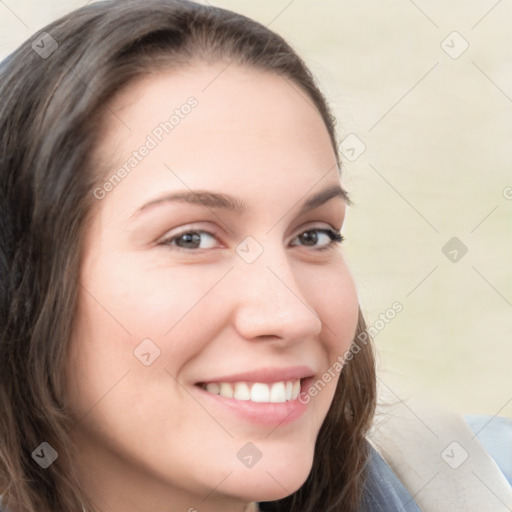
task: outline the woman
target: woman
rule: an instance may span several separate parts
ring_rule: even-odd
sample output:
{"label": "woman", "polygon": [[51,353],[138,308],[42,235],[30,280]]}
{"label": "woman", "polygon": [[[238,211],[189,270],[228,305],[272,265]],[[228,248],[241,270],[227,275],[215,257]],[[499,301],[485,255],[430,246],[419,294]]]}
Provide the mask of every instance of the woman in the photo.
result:
{"label": "woman", "polygon": [[348,194],[341,185],[333,117],[306,66],[281,37],[255,22],[231,12],[187,2],[130,0],[91,4],[51,24],[11,55],[1,68],[2,317],[1,362],[2,437],[0,490],[4,511],[217,511],[418,510],[413,498],[367,440],[376,402],[374,360],[354,287],[339,247]]}

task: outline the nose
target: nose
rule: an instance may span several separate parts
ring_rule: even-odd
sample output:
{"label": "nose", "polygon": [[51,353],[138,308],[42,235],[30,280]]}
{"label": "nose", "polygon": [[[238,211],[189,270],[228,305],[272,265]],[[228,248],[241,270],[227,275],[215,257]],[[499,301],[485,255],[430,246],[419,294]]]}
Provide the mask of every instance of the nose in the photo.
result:
{"label": "nose", "polygon": [[322,328],[322,322],[314,308],[314,304],[309,304],[307,295],[301,290],[299,276],[288,260],[283,249],[272,252],[266,249],[260,258],[250,264],[240,261],[235,273],[237,280],[235,293],[236,301],[234,317],[234,325],[239,334],[246,339],[272,339],[281,343],[290,343],[318,336]]}

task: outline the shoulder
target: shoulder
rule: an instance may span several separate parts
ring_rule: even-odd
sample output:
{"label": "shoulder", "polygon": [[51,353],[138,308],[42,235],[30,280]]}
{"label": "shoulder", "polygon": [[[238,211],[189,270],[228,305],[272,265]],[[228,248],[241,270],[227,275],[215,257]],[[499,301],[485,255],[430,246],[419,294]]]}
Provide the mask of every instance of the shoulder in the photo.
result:
{"label": "shoulder", "polygon": [[[498,485],[504,481],[501,476],[505,477],[512,490],[512,418],[480,415],[469,415],[464,417],[465,422],[458,425],[455,429],[451,430],[456,439],[468,439],[464,427],[468,425],[472,433],[469,438],[482,449],[477,455],[481,464],[487,463],[485,480],[482,484]],[[415,466],[423,457],[416,459],[412,457],[408,459],[408,466],[397,464],[397,460],[387,452],[389,463],[373,448],[370,454],[368,476],[365,492],[364,512],[382,512],[390,510],[411,512],[420,510],[412,495],[398,476],[408,472],[416,472]],[[464,463],[463,456],[468,457],[476,451],[474,447],[466,455],[464,447],[455,440],[439,453],[439,459],[444,461],[451,469],[446,475],[445,489],[453,489],[450,480],[458,480],[456,469]],[[412,453],[420,451],[428,451],[432,449],[432,443],[425,440],[425,443],[419,443],[414,450],[407,450],[407,443],[403,444],[402,448]],[[398,475],[391,469],[390,464],[396,468]],[[397,433],[399,438],[404,439],[403,433]],[[438,505],[434,505],[429,509],[436,510]],[[473,472],[476,478],[480,478],[478,473]],[[442,485],[437,487],[438,491],[443,489]],[[410,482],[409,478],[404,480]]]}
{"label": "shoulder", "polygon": [[495,416],[477,415],[466,415],[464,419],[474,434],[495,462],[511,486],[512,486],[512,418],[507,418]]}
{"label": "shoulder", "polygon": [[370,436],[373,445],[415,500],[420,509],[425,512],[435,512],[447,510],[485,510],[500,511],[512,510],[512,419],[478,416],[467,416],[465,421],[458,414],[436,407],[426,406],[420,401],[407,400],[384,407],[377,418]]}
{"label": "shoulder", "polygon": [[[390,467],[373,447],[369,444],[369,453],[368,462],[366,468],[366,476],[361,505],[357,512],[421,512],[413,498]],[[258,504],[260,512],[279,512],[278,505],[274,502],[262,502]]]}
{"label": "shoulder", "polygon": [[390,467],[374,448],[370,446],[370,451],[368,463],[366,480],[361,508],[361,512],[421,512],[414,499]]}

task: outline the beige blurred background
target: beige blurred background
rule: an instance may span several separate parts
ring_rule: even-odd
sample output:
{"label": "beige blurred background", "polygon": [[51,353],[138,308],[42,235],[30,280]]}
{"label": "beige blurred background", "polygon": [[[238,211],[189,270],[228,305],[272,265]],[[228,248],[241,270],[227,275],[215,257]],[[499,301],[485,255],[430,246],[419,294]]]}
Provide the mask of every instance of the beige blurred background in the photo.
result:
{"label": "beige blurred background", "polygon": [[[345,251],[359,289],[361,302],[369,324],[378,331],[375,339],[379,360],[381,385],[399,394],[422,393],[460,413],[480,413],[512,416],[512,182],[512,1],[342,0],[215,0],[209,3],[244,13],[283,35],[310,65],[338,118],[338,135],[344,155],[344,182],[355,204],[348,217]],[[0,58],[49,22],[86,2],[71,0],[1,0],[0,5]],[[404,309],[387,323],[378,320],[397,301]]]}

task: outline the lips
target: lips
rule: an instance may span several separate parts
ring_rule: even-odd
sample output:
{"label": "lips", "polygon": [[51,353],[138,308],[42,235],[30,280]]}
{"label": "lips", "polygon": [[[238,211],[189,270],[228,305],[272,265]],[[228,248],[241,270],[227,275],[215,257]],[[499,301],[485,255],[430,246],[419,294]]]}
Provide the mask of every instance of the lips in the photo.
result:
{"label": "lips", "polygon": [[315,379],[313,371],[307,366],[289,368],[271,369],[266,368],[244,373],[209,378],[197,383],[193,386],[198,400],[212,416],[222,421],[230,421],[232,417],[254,425],[260,425],[264,427],[283,428],[299,420],[306,412],[310,406],[308,402],[301,401],[297,398],[310,387]]}
{"label": "lips", "polygon": [[297,399],[301,388],[301,381],[313,376],[313,372],[309,367],[303,366],[281,368],[264,368],[247,372],[217,377],[195,384],[211,394],[238,401],[249,401],[259,403],[281,403]]}

